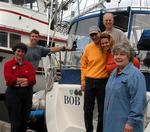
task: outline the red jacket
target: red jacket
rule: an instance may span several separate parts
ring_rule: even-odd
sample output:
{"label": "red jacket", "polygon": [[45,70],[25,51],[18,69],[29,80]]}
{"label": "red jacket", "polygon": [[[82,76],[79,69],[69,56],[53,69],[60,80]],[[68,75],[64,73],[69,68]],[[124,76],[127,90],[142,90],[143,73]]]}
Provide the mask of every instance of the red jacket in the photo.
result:
{"label": "red jacket", "polygon": [[17,77],[23,78],[27,78],[28,80],[29,86],[31,86],[35,84],[36,83],[35,76],[35,71],[32,65],[29,61],[26,61],[24,60],[22,65],[19,65],[16,61],[14,57],[12,60],[8,61],[4,64],[4,76],[6,81],[6,85],[9,86],[14,86],[16,85]]}
{"label": "red jacket", "polygon": [[[107,60],[106,69],[107,71],[112,72],[117,66],[117,65],[114,61],[113,55],[110,53],[109,52]],[[134,66],[138,68],[140,68],[140,64],[139,60],[135,57],[134,56],[133,62]]]}

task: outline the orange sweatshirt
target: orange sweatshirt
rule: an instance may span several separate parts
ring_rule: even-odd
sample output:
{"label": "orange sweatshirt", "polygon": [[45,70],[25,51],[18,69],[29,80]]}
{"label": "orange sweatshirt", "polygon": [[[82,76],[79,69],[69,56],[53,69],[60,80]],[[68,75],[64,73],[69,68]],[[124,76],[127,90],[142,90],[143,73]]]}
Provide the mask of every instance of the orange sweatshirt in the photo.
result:
{"label": "orange sweatshirt", "polygon": [[101,48],[97,46],[92,42],[90,43],[89,43],[86,47],[83,55],[81,59],[81,81],[84,81],[85,79],[85,77],[95,78],[96,79],[101,78],[105,78],[109,77],[109,73],[110,72],[106,71],[105,65],[106,67],[106,62],[107,56],[106,54],[102,52]]}
{"label": "orange sweatshirt", "polygon": [[[109,52],[107,59],[106,69],[108,72],[112,72],[117,66],[117,65],[114,61],[113,55],[110,53]],[[134,66],[138,68],[140,68],[140,64],[139,60],[135,57],[134,56],[133,62]]]}

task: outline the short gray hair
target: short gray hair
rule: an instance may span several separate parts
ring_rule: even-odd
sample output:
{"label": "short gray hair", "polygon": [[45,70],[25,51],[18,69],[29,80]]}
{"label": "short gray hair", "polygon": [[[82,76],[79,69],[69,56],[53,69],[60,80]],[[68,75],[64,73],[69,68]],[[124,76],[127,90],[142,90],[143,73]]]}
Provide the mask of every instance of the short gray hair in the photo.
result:
{"label": "short gray hair", "polygon": [[119,44],[114,45],[112,49],[112,52],[113,56],[116,52],[120,51],[118,52],[123,52],[127,54],[129,61],[130,62],[132,62],[135,55],[134,49],[132,48],[130,44],[121,43],[117,43]]}

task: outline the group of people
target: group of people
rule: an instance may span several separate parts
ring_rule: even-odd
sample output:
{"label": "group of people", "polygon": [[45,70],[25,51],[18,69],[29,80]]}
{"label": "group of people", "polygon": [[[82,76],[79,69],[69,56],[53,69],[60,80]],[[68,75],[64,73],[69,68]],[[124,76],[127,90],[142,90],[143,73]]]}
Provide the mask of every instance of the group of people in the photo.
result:
{"label": "group of people", "polygon": [[38,67],[40,59],[45,56],[50,52],[66,51],[66,47],[65,46],[59,47],[49,47],[51,48],[44,47],[37,45],[39,40],[39,31],[38,31],[34,29],[30,33],[30,42],[28,45],[23,43],[20,43],[16,45],[12,48],[14,55],[14,56],[11,60],[7,61],[4,65],[4,75],[6,82],[7,87],[6,94],[6,106],[8,110],[8,114],[10,119],[11,127],[11,132],[26,132],[27,127],[27,123],[29,119],[30,112],[32,105],[33,86],[36,82],[35,72]]}
{"label": "group of people", "polygon": [[144,111],[147,103],[146,94],[146,85],[144,75],[139,71],[140,64],[138,60],[135,56],[134,51],[124,33],[120,30],[113,27],[114,19],[112,13],[106,13],[103,17],[103,23],[105,27],[105,31],[103,32],[100,31],[99,27],[95,26],[89,27],[89,35],[92,41],[86,46],[83,55],[81,59],[81,85],[84,92],[84,117],[86,132],[93,132],[93,115],[95,100],[96,98],[98,109],[98,117],[97,128],[96,132],[112,132],[110,131],[119,132],[144,132]]}
{"label": "group of people", "polygon": [[[134,57],[134,51],[130,45],[128,40],[124,33],[120,30],[113,27],[114,19],[112,13],[106,13],[103,17],[103,23],[105,27],[105,31],[101,33],[101,31],[98,26],[93,26],[89,28],[89,35],[92,41],[86,46],[84,53],[81,59],[81,85],[84,92],[84,116],[86,132],[93,132],[93,112],[95,103],[95,99],[97,99],[98,115],[97,132],[143,132],[143,126],[144,110],[146,106],[146,87],[145,80],[143,74],[139,70],[139,63],[138,59]],[[29,118],[30,110],[32,106],[32,101],[33,87],[36,82],[35,71],[38,67],[39,62],[42,57],[46,56],[50,52],[66,51],[66,46],[58,47],[52,47],[48,48],[37,45],[39,38],[39,31],[33,29],[30,34],[30,43],[27,45],[23,43],[20,43],[13,47],[14,57],[4,64],[4,75],[6,82],[7,87],[6,94],[6,105],[8,109],[9,116],[11,125],[11,132],[25,132],[27,128],[27,123]]]}

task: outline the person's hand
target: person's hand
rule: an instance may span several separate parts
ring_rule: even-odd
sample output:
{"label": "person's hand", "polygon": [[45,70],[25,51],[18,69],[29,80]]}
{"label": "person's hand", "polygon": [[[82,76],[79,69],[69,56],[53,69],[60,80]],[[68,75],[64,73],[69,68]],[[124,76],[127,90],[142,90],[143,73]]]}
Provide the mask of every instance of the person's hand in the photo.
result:
{"label": "person's hand", "polygon": [[72,49],[70,47],[64,46],[62,47],[62,51],[72,51]]}
{"label": "person's hand", "polygon": [[82,91],[85,91],[85,81],[81,81],[81,87]]}
{"label": "person's hand", "polygon": [[19,78],[18,76],[16,83],[18,85],[20,85],[22,82],[22,78]]}
{"label": "person's hand", "polygon": [[130,125],[126,123],[124,128],[124,132],[133,132],[133,126]]}
{"label": "person's hand", "polygon": [[22,86],[20,87],[25,87],[29,86],[28,81],[25,81],[20,84]]}
{"label": "person's hand", "polygon": [[26,78],[17,78],[17,80],[16,84],[20,85],[21,87],[25,87],[29,85],[28,83],[28,79]]}
{"label": "person's hand", "polygon": [[65,47],[65,51],[72,51],[72,48],[68,47]]}
{"label": "person's hand", "polygon": [[18,85],[19,84],[24,82],[29,80],[26,78],[19,78],[18,76],[17,81]]}

